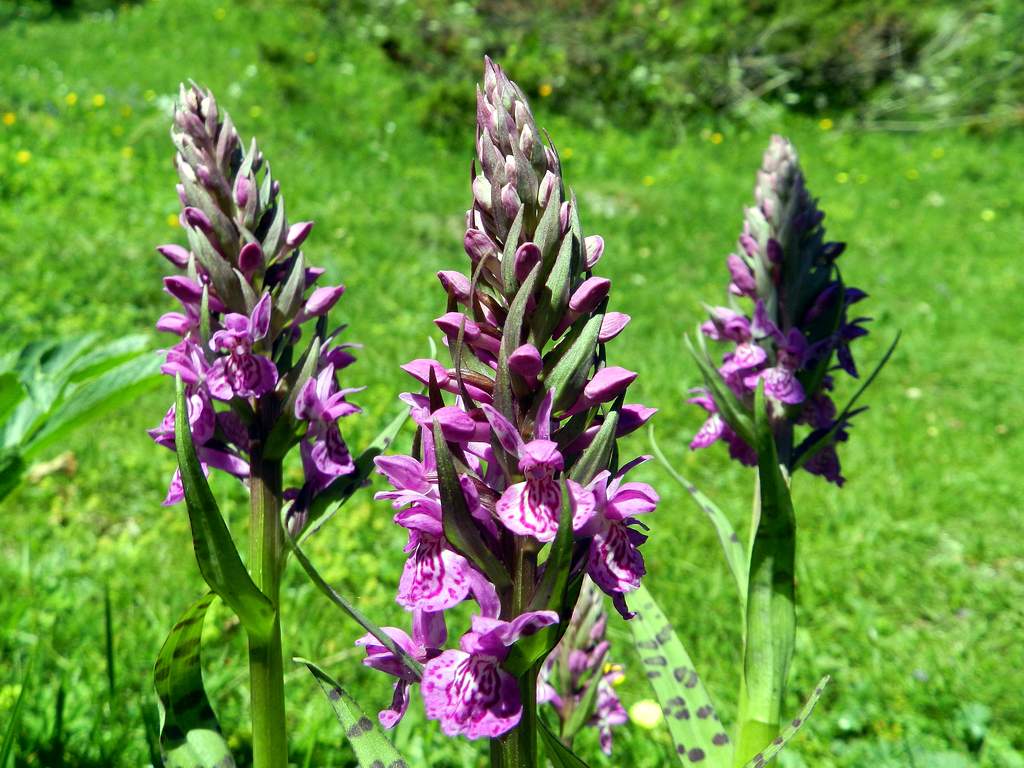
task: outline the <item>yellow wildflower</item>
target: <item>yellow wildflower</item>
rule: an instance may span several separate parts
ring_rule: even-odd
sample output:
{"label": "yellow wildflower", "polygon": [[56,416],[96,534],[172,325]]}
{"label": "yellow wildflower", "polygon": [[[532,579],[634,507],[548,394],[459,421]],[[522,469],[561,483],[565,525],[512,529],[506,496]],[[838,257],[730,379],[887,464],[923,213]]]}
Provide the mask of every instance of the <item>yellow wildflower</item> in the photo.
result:
{"label": "yellow wildflower", "polygon": [[565,160],[571,159],[573,155],[573,148],[567,147],[560,152],[560,159]]}
{"label": "yellow wildflower", "polygon": [[996,217],[996,213],[993,209],[987,208],[982,210],[980,214],[980,218],[985,222],[992,222]]}
{"label": "yellow wildflower", "polygon": [[824,118],[819,121],[819,126],[822,131],[830,131],[834,126],[833,120],[829,118]]}
{"label": "yellow wildflower", "polygon": [[226,17],[227,13],[225,8],[221,7],[217,7],[213,12],[213,16],[215,20],[219,21],[223,21]]}
{"label": "yellow wildflower", "polygon": [[101,108],[105,105],[106,101],[105,95],[101,93],[93,94],[92,101],[92,105],[96,108]]}
{"label": "yellow wildflower", "polygon": [[127,160],[133,158],[134,154],[134,149],[130,146],[126,146],[121,149],[121,156]]}
{"label": "yellow wildflower", "polygon": [[642,184],[645,186],[652,186],[655,182],[654,176],[647,175],[642,178]]}
{"label": "yellow wildflower", "polygon": [[710,142],[713,144],[718,145],[722,143],[724,139],[724,135],[720,132],[716,131],[710,134]]}
{"label": "yellow wildflower", "polygon": [[650,699],[644,699],[634,703],[629,709],[628,713],[631,721],[646,729],[652,729],[658,726],[663,719],[663,713],[661,708],[658,703]]}
{"label": "yellow wildflower", "polygon": [[66,95],[65,100],[66,104],[73,107],[77,104],[78,100],[78,96],[75,92],[71,92]]}
{"label": "yellow wildflower", "polygon": [[540,96],[543,98],[545,98],[551,95],[553,91],[552,85],[548,83],[542,83],[539,87],[538,91]]}
{"label": "yellow wildflower", "polygon": [[169,227],[177,227],[180,225],[179,218],[177,214],[167,214],[166,221]]}
{"label": "yellow wildflower", "polygon": [[16,153],[15,158],[19,164],[24,165],[30,162],[32,157],[32,153],[27,150],[20,150]]}
{"label": "yellow wildflower", "polygon": [[5,126],[11,126],[15,124],[17,119],[15,113],[11,112],[6,112],[3,116],[2,121]]}

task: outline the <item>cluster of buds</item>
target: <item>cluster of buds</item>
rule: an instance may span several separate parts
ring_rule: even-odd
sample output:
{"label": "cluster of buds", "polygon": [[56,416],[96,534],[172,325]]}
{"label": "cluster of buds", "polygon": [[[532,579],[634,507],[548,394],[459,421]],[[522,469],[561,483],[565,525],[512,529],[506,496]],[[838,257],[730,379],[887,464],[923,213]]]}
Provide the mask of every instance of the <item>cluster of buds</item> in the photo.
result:
{"label": "cluster of buds", "polygon": [[608,662],[609,641],[605,638],[607,618],[601,593],[588,578],[581,591],[579,601],[564,636],[544,664],[538,689],[538,701],[550,704],[558,716],[560,737],[569,747],[582,725],[598,728],[601,750],[609,756],[612,751],[612,727],[628,722],[628,716],[614,688],[625,679],[621,665]]}
{"label": "cluster of buds", "polygon": [[[359,410],[345,398],[355,390],[338,388],[335,373],[355,361],[348,345],[334,342],[341,328],[328,331],[327,314],[344,292],[344,286],[315,286],[324,269],[308,266],[300,249],[312,227],[312,221],[288,225],[279,183],[272,178],[269,165],[254,140],[246,150],[229,116],[219,111],[212,94],[195,86],[182,86],[172,128],[181,212],[180,222],[187,235],[189,247],[171,244],[156,249],[177,271],[164,279],[164,290],[179,302],[182,310],[162,315],[156,329],[181,337],[166,353],[163,373],[183,378],[193,439],[205,473],[212,466],[246,481],[253,458],[278,459],[299,442],[304,470],[304,485],[284,492],[296,501],[293,508],[298,515],[337,478],[352,473],[355,467],[336,421]],[[158,444],[175,450],[173,405],[160,425],[149,433]],[[176,471],[164,504],[173,504],[183,498],[180,476]],[[314,329],[300,350],[305,322],[314,321]]]}
{"label": "cluster of buds", "polygon": [[[690,401],[709,413],[706,421],[691,443],[691,448],[703,448],[723,439],[732,457],[750,466],[757,462],[756,452],[727,415],[736,410],[722,401],[727,398],[749,414],[753,410],[757,386],[763,386],[780,462],[791,470],[800,466],[839,485],[843,484],[836,444],[847,439],[850,413],[837,418],[837,410],[829,394],[833,387],[833,373],[841,369],[854,378],[859,376],[848,344],[868,332],[863,326],[870,318],[847,319],[850,306],[867,297],[863,291],[845,285],[835,262],[846,246],[842,243],[825,241],[823,214],[807,190],[794,147],[783,137],[773,136],[757,177],[756,205],[747,209],[737,252],[728,256],[730,306],[709,307],[710,319],[700,327],[705,337],[732,344],[717,371],[718,383],[725,385],[697,390]],[[810,431],[801,442],[795,443],[795,426],[804,424]],[[750,299],[752,310],[741,309],[737,299]]]}
{"label": "cluster of buds", "polygon": [[[439,720],[444,732],[473,738],[498,736],[517,726],[524,708],[517,677],[536,668],[567,627],[585,575],[612,598],[620,613],[629,616],[625,595],[638,587],[645,570],[639,547],[646,539],[637,516],[654,511],[659,497],[648,484],[626,481],[624,475],[647,457],[619,464],[616,439],[637,429],[653,415],[654,409],[624,402],[636,372],[605,364],[605,345],[622,331],[630,317],[607,310],[610,280],[592,275],[605,247],[600,236],[583,237],[575,198],[566,198],[556,150],[542,140],[522,91],[488,59],[477,109],[477,162],[464,245],[471,264],[470,275],[445,270],[437,275],[448,296],[447,312],[435,321],[445,336],[453,365],[430,359],[414,360],[403,367],[427,391],[402,395],[418,428],[411,455],[377,458],[377,467],[395,489],[377,494],[398,509],[394,520],[408,531],[407,559],[396,600],[413,614],[413,638],[398,630],[388,630],[408,654],[424,665],[421,680],[427,716]],[[380,715],[383,725],[393,725],[407,706],[409,685],[419,677],[381,646],[365,637],[368,664],[398,676],[394,706]],[[442,649],[444,612],[471,598],[479,609],[457,649]]]}

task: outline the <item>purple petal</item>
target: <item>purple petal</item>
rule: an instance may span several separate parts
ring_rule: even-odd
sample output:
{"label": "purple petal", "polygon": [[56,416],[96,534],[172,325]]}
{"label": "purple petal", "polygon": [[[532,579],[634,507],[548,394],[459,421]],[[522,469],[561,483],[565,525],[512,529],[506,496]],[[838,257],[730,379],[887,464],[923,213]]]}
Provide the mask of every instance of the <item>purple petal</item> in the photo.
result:
{"label": "purple petal", "polygon": [[313,221],[298,222],[290,226],[286,236],[286,245],[288,249],[293,249],[297,248],[305,241],[314,225]]}
{"label": "purple petal", "polygon": [[599,333],[598,340],[602,343],[606,343],[614,338],[623,331],[632,318],[627,314],[618,312],[609,312],[605,314]]}

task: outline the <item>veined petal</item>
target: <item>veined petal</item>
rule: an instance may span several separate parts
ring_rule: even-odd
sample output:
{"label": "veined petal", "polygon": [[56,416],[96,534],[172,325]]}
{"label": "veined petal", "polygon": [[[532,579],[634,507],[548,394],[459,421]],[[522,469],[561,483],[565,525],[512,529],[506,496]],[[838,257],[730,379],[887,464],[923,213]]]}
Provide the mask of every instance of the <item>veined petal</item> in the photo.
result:
{"label": "veined petal", "polygon": [[646,571],[643,557],[636,546],[647,538],[620,522],[614,522],[593,537],[588,558],[588,573],[596,584],[609,594],[628,592],[636,589]]}
{"label": "veined petal", "polygon": [[466,598],[470,590],[469,564],[462,556],[447,548],[441,538],[424,534],[417,537],[416,546],[403,570],[396,599],[401,606],[411,609],[418,608],[428,611],[441,611],[453,607]]}
{"label": "veined petal", "polygon": [[552,478],[548,477],[518,483],[506,489],[496,504],[496,514],[506,528],[516,534],[531,536],[543,542],[548,542],[554,539],[557,532],[561,501],[561,491],[559,483]]}

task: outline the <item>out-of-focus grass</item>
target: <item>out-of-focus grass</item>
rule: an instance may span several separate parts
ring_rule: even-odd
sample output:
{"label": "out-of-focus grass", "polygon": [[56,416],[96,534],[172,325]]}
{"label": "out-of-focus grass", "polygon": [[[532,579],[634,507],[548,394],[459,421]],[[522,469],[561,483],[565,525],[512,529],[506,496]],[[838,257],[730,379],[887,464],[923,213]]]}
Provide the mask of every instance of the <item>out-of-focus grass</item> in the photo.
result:
{"label": "out-of-focus grass", "polygon": [[[857,345],[862,367],[870,366],[899,327],[905,337],[842,452],[849,483],[841,492],[803,475],[795,483],[800,532],[800,621],[791,704],[826,671],[836,682],[785,763],[789,766],[1024,765],[1019,704],[1024,558],[1020,541],[1024,403],[1019,385],[1022,284],[1018,263],[1024,225],[1024,188],[1014,176],[1024,150],[1021,136],[869,135],[826,130],[813,121],[692,134],[673,147],[654,134],[595,133],[545,114],[543,98],[534,103],[562,152],[568,179],[579,194],[585,231],[604,235],[615,308],[631,313],[634,323],[609,350],[614,362],[641,371],[635,396],[662,409],[656,421],[661,444],[686,473],[739,522],[746,518],[753,478],[714,450],[695,456],[684,449],[701,416],[681,399],[699,378],[680,341],[701,317],[701,303],[723,297],[725,265],[769,130],[786,131],[796,142],[833,237],[851,242],[843,261],[847,281],[869,290],[874,335]],[[467,203],[473,114],[466,114],[463,146],[451,146],[425,132],[407,108],[403,78],[366,39],[372,18],[321,16],[296,4],[162,1],[74,20],[1,29],[0,126],[0,322],[5,342],[101,328],[113,336],[146,328],[172,304],[159,288],[164,265],[151,246],[183,237],[177,226],[168,114],[180,78],[211,85],[246,137],[255,133],[282,183],[292,219],[317,219],[307,254],[350,288],[340,307],[352,338],[366,344],[347,381],[369,386],[357,399],[367,413],[344,424],[351,444],[364,444],[396,409],[395,394],[409,385],[397,365],[423,353],[444,301],[433,272],[462,266],[462,214]],[[137,765],[147,763],[142,709],[153,708],[150,669],[168,627],[201,590],[182,508],[159,507],[174,461],[144,436],[171,400],[169,388],[71,441],[79,471],[26,486],[4,504],[0,552],[0,714],[12,704],[25,667],[35,660],[19,743],[19,765]],[[731,587],[711,532],[697,510],[656,466],[642,470],[664,496],[646,551],[653,589],[689,645],[727,717],[732,713],[738,637]],[[392,598],[402,560],[403,533],[368,492],[345,509],[309,547],[322,571],[383,623],[404,621]],[[351,643],[358,633],[292,569],[287,576],[286,654],[320,658],[371,707],[390,698],[387,680],[363,673]],[[207,684],[226,730],[244,754],[246,697],[243,641],[223,610],[212,614],[206,645]],[[350,765],[351,757],[315,685],[298,669],[287,682],[294,760],[300,766]],[[444,739],[413,708],[396,737],[414,764],[470,765],[479,749]],[[614,765],[667,765],[668,739],[631,726],[618,735]],[[112,590],[117,693],[106,695],[103,588]],[[214,485],[239,536],[244,536],[244,493],[220,476]],[[965,730],[978,702],[992,714],[982,749],[973,751]],[[627,704],[649,695],[637,674],[622,689]],[[613,626],[619,654],[629,661],[625,627]],[[65,699],[61,728],[55,724],[58,696]],[[637,435],[628,448],[643,453],[646,441]]]}

